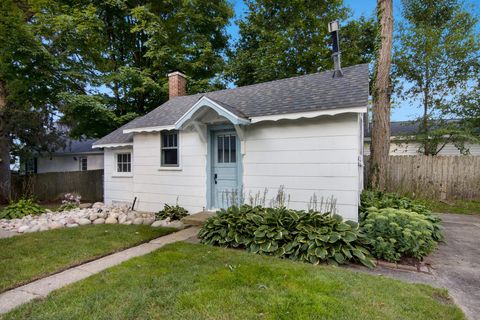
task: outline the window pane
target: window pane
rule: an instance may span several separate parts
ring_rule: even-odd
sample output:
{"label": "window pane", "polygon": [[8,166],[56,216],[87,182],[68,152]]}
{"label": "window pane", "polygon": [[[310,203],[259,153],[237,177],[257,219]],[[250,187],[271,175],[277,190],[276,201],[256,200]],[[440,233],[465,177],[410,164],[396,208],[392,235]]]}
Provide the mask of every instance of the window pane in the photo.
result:
{"label": "window pane", "polygon": [[217,150],[218,156],[218,163],[223,163],[223,139],[224,141],[223,136],[219,136],[217,137],[218,141],[218,146]]}
{"label": "window pane", "polygon": [[131,160],[131,155],[129,152],[127,155],[127,162],[129,162],[130,164]]}
{"label": "window pane", "polygon": [[229,135],[226,135],[224,139],[224,162],[226,163],[230,162],[230,154],[229,156],[230,150],[230,142]]}
{"label": "window pane", "polygon": [[164,134],[163,132],[162,137],[162,147],[166,147],[167,145],[168,138],[167,134]]}
{"label": "window pane", "polygon": [[117,163],[117,172],[122,172],[122,165],[119,163]]}
{"label": "window pane", "polygon": [[131,172],[131,163],[128,163],[127,166],[127,172]]}
{"label": "window pane", "polygon": [[173,146],[176,147],[178,146],[177,141],[177,134],[172,134],[173,138]]}
{"label": "window pane", "polygon": [[178,163],[178,157],[177,150],[179,149],[166,149],[168,150],[163,150],[163,154],[164,164],[167,165],[177,165]]}
{"label": "window pane", "polygon": [[232,135],[231,137],[230,135],[230,162],[235,163],[236,161],[236,136]]}

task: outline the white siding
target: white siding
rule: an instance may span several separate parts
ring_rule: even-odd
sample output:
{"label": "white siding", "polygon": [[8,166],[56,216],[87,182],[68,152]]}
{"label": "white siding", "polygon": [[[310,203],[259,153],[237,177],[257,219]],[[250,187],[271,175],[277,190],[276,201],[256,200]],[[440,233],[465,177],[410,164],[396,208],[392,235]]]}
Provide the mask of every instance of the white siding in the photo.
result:
{"label": "white siding", "polygon": [[104,199],[105,203],[110,204],[114,202],[125,202],[132,203],[134,198],[133,193],[133,182],[134,162],[132,165],[132,176],[122,176],[116,173],[116,162],[115,155],[119,152],[132,152],[132,148],[110,149],[105,148],[104,155],[104,161],[105,165],[104,174]]}
{"label": "white siding", "polygon": [[83,154],[75,154],[66,156],[39,157],[37,161],[37,172],[40,173],[57,172],[61,172],[80,171],[80,157],[87,157],[87,164],[88,170],[94,170],[103,169],[104,165],[103,154],[91,154],[87,155]]}
{"label": "white siding", "polygon": [[[419,143],[414,142],[406,143],[400,143],[392,142],[390,146],[390,155],[396,155],[394,156],[403,155],[417,155],[422,154],[418,151],[419,149]],[[452,144],[447,144],[439,153],[438,155],[460,155],[460,151]],[[470,155],[480,155],[480,144],[466,144],[466,147],[469,148]],[[364,155],[370,155],[370,147],[369,142],[365,144],[365,148]]]}
{"label": "white siding", "polygon": [[151,211],[157,211],[163,208],[164,204],[175,204],[178,196],[178,203],[184,207],[192,214],[201,211],[206,205],[206,163],[207,145],[200,140],[198,133],[191,131],[181,131],[179,137],[180,159],[180,167],[176,169],[161,169],[160,162],[160,133],[138,134],[134,136],[134,155],[133,159],[135,171],[134,180],[134,194],[137,198],[138,210]]}
{"label": "white siding", "polygon": [[276,195],[279,186],[284,185],[286,193],[290,196],[290,207],[296,209],[307,209],[311,197],[315,194],[319,199],[333,196],[337,201],[338,213],[349,219],[357,220],[359,192],[361,187],[360,172],[358,165],[358,157],[361,153],[361,125],[356,114],[345,114],[311,119],[307,119],[260,123],[250,126],[247,131],[247,138],[245,144],[245,154],[243,158],[243,179],[244,191],[247,197],[268,189],[267,201]]}

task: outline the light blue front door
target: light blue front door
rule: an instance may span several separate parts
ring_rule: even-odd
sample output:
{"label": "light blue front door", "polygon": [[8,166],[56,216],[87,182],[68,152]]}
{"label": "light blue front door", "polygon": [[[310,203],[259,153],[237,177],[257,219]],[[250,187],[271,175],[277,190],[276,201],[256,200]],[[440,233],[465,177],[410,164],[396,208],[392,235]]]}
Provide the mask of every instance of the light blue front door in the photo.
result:
{"label": "light blue front door", "polygon": [[214,131],[212,134],[212,155],[211,163],[212,165],[211,172],[212,176],[211,181],[211,206],[216,209],[221,208],[226,208],[239,202],[240,190],[238,190],[239,183],[239,169],[238,162],[239,156],[238,139],[235,131]]}

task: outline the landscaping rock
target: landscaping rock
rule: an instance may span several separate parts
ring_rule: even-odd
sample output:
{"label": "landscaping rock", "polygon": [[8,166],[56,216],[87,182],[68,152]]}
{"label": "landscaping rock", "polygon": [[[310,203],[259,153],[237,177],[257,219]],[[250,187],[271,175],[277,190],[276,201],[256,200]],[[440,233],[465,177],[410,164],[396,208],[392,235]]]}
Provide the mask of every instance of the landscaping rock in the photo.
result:
{"label": "landscaping rock", "polygon": [[18,234],[19,233],[23,233],[29,229],[29,226],[28,225],[25,225],[20,227],[17,229]]}
{"label": "landscaping rock", "polygon": [[76,223],[72,223],[72,224],[69,223],[67,224],[66,225],[67,228],[72,228],[80,226]]}
{"label": "landscaping rock", "polygon": [[111,216],[109,216],[105,221],[106,224],[117,224],[117,219],[115,217]]}
{"label": "landscaping rock", "polygon": [[53,222],[48,225],[49,229],[59,229],[64,227],[64,225],[58,222]]}
{"label": "landscaping rock", "polygon": [[97,225],[99,224],[103,224],[105,223],[105,219],[103,218],[100,218],[96,219],[94,222],[93,220],[93,224]]}
{"label": "landscaping rock", "polygon": [[118,221],[121,225],[122,224],[127,221],[127,215],[123,214],[122,214],[118,217]]}
{"label": "landscaping rock", "polygon": [[90,208],[92,207],[92,203],[81,203],[79,206],[80,209],[85,209]]}
{"label": "landscaping rock", "polygon": [[133,224],[138,225],[142,224],[143,222],[143,218],[136,218],[133,220]]}
{"label": "landscaping rock", "polygon": [[156,221],[151,224],[151,227],[161,227],[163,222],[160,220]]}
{"label": "landscaping rock", "polygon": [[26,230],[25,229],[25,233],[29,233],[38,232],[40,230],[40,226],[38,225],[34,225],[32,226]]}
{"label": "landscaping rock", "polygon": [[80,225],[86,225],[91,224],[91,220],[86,218],[82,218],[78,219],[77,223]]}
{"label": "landscaping rock", "polygon": [[97,209],[101,208],[105,206],[104,203],[100,202],[97,202],[93,204],[92,207],[92,208]]}
{"label": "landscaping rock", "polygon": [[91,213],[89,216],[89,220],[92,221],[93,221],[99,218],[98,214],[94,213]]}
{"label": "landscaping rock", "polygon": [[153,218],[144,218],[143,220],[143,224],[146,225],[150,225],[156,220]]}

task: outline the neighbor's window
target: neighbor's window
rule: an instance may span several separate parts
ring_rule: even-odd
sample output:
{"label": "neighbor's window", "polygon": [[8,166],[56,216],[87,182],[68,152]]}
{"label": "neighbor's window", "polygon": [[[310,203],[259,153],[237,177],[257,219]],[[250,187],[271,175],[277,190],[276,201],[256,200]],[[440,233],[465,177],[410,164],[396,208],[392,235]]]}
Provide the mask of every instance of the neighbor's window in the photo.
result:
{"label": "neighbor's window", "polygon": [[80,157],[80,171],[87,171],[88,169],[88,161],[86,157],[82,157],[81,159]]}
{"label": "neighbor's window", "polygon": [[117,155],[116,153],[117,161],[117,172],[122,173],[130,173],[131,171],[131,153],[118,153]]}
{"label": "neighbor's window", "polygon": [[25,163],[25,173],[28,174],[32,174],[37,173],[37,158],[28,158]]}
{"label": "neighbor's window", "polygon": [[234,135],[224,134],[226,135],[219,135],[217,139],[218,143],[217,148],[217,157],[218,163],[236,163],[236,136]]}
{"label": "neighbor's window", "polygon": [[178,131],[166,131],[161,133],[161,166],[179,166],[179,159],[178,136]]}

